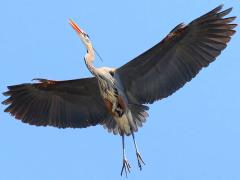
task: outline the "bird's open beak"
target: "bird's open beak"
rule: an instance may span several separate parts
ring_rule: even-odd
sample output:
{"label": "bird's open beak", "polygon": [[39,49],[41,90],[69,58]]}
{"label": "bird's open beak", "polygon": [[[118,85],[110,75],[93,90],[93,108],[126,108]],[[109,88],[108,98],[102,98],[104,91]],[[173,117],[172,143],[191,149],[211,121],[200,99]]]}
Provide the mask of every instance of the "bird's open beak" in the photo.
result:
{"label": "bird's open beak", "polygon": [[82,32],[82,31],[79,27],[73,20],[69,19],[69,23],[76,32],[77,34],[81,34]]}

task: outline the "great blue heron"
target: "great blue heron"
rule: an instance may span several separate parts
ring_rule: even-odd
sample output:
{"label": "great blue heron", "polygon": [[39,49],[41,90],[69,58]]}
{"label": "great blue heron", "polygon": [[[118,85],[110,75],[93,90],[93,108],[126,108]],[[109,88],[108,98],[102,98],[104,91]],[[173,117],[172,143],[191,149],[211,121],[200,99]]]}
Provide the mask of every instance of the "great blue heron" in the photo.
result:
{"label": "great blue heron", "polygon": [[101,124],[110,132],[114,134],[118,134],[122,137],[123,157],[123,162],[121,174],[130,172],[130,165],[125,155],[124,144],[124,136],[132,135],[137,157],[138,165],[141,171],[144,162],[141,157],[136,144],[134,134],[138,129],[145,122],[148,115],[146,111],[150,108],[143,104],[150,104],[157,100],[167,97],[183,86],[187,82],[191,80],[203,67],[207,67],[220,54],[235,32],[233,29],[237,26],[231,23],[236,17],[224,18],[230,13],[232,8],[222,11],[223,4],[204,15],[196,19],[187,25],[181,24],[177,25],[163,40],[153,47],[121,67],[117,68],[101,67],[103,68],[95,68],[93,64],[95,50],[94,49],[87,33],[80,29],[71,19],[70,24],[77,33],[87,49],[87,53],[84,58],[87,67],[94,77],[73,80],[61,81],[57,81],[38,78],[39,82],[35,83],[30,83],[8,86],[8,91],[3,94],[10,97],[2,103],[9,106],[4,110],[16,118],[32,125],[43,126],[52,126],[60,128],[84,128]]}

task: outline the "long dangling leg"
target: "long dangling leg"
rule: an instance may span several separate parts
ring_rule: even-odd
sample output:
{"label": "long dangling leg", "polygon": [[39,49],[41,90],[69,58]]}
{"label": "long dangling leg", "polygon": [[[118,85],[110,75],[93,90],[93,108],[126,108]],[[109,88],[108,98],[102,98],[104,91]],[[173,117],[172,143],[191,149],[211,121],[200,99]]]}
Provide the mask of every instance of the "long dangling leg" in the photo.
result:
{"label": "long dangling leg", "polygon": [[131,167],[126,157],[125,152],[125,148],[124,137],[124,133],[122,136],[122,143],[123,157],[123,163],[121,171],[121,177],[123,173],[124,170],[127,178],[127,173],[131,173],[130,172]]}
{"label": "long dangling leg", "polygon": [[132,131],[132,135],[133,139],[136,152],[136,154],[138,162],[138,167],[139,165],[140,170],[142,170],[142,164],[145,165],[145,164],[138,150],[137,145],[135,139],[134,133]]}

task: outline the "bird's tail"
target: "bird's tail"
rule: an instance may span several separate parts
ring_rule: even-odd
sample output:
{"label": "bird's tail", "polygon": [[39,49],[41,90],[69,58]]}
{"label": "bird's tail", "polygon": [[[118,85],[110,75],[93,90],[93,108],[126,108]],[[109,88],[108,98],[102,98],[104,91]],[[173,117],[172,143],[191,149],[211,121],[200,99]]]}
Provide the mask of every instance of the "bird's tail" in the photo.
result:
{"label": "bird's tail", "polygon": [[[145,111],[149,110],[149,107],[144,105],[134,104],[128,104],[129,110],[128,108],[128,113],[125,115],[124,115],[128,120],[129,125],[127,129],[126,127],[124,132],[126,136],[127,135],[131,135],[131,131],[135,132],[137,131],[139,127],[141,127],[146,120],[148,116],[148,113]],[[109,133],[118,134],[120,134],[119,128],[115,120],[111,117],[103,122],[102,124],[104,128],[108,130]]]}
{"label": "bird's tail", "polygon": [[132,130],[135,131],[139,130],[138,129],[138,127],[142,127],[143,123],[146,122],[147,116],[148,118],[148,114],[147,112],[149,109],[149,107],[144,105],[138,104],[129,104],[128,106],[132,114],[132,116],[133,120],[136,125],[136,128]]}

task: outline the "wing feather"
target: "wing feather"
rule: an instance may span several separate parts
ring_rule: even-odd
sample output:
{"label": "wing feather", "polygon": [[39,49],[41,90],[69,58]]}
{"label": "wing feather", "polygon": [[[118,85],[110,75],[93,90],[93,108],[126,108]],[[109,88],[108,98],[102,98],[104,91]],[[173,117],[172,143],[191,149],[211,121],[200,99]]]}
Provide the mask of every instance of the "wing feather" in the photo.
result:
{"label": "wing feather", "polygon": [[105,120],[110,118],[99,92],[98,84],[96,78],[84,78],[86,79],[81,79],[65,81],[57,81],[43,80],[39,83],[32,83],[9,86],[7,91],[3,94],[10,97],[1,103],[8,105],[4,112],[8,112],[16,118],[21,120],[26,123],[38,126],[52,126],[60,128],[72,127],[75,128],[81,128],[105,123]]}
{"label": "wing feather", "polygon": [[121,67],[117,69],[116,73],[118,73],[124,87],[129,100],[132,103],[139,103],[143,104],[148,103],[152,103],[157,100],[167,97],[183,86],[187,82],[191,80],[202,68],[207,66],[216,59],[216,58],[227,45],[235,31],[236,24],[231,24],[235,19],[237,17],[232,17],[224,18],[231,12],[232,8],[227,9],[221,12],[223,5],[221,5],[202,16],[196,19],[186,26],[181,23],[174,28],[162,41],[147,51]]}

